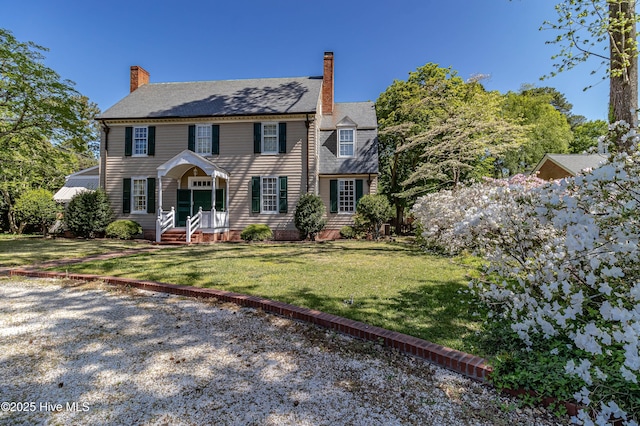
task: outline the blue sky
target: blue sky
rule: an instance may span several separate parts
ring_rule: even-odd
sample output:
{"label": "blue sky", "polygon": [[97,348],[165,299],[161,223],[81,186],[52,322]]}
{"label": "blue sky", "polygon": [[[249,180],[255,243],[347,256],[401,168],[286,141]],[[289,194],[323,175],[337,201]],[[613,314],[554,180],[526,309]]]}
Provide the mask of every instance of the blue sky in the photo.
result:
{"label": "blue sky", "polygon": [[[21,41],[33,41],[48,48],[46,63],[64,78],[74,81],[77,89],[104,110],[129,93],[129,66],[140,65],[151,73],[151,82],[185,81],[321,75],[324,50],[335,52],[335,101],[373,101],[396,79],[406,79],[409,72],[429,62],[454,69],[465,79],[475,74],[489,74],[484,86],[491,90],[516,91],[525,83],[556,88],[574,105],[574,112],[590,119],[606,119],[609,83],[589,74],[599,64],[594,61],[545,81],[538,79],[553,70],[551,57],[560,47],[544,43],[556,36],[552,31],[538,31],[544,20],[556,20],[555,0],[340,0],[291,0],[175,1],[113,0],[97,2],[84,0],[23,0],[4,3],[0,17],[0,27],[8,29]],[[584,93],[583,88],[593,84],[597,85]]]}

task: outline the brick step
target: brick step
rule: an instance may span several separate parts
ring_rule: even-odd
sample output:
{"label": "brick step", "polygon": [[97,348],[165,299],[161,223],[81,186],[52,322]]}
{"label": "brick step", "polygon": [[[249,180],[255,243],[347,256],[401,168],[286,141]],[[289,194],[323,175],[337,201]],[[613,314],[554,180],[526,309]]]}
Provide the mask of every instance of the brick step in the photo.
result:
{"label": "brick step", "polygon": [[[186,231],[182,230],[177,230],[173,229],[166,232],[162,235],[160,244],[175,245],[187,244],[186,239]],[[196,231],[191,238],[191,243],[198,243],[202,242],[202,231]]]}

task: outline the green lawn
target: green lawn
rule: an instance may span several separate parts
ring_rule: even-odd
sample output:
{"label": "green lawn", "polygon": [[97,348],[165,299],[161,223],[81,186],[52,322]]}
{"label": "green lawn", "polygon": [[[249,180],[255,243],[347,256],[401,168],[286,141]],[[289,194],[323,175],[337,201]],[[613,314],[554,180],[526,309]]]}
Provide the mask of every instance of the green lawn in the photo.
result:
{"label": "green lawn", "polygon": [[83,257],[137,247],[148,247],[147,243],[138,243],[129,241],[109,240],[56,239],[44,239],[40,236],[19,236],[8,234],[0,234],[0,267],[17,267],[55,260]]}
{"label": "green lawn", "polygon": [[377,243],[362,241],[339,241],[326,243],[230,244],[198,245],[174,248],[117,259],[65,266],[68,271],[153,280],[168,283],[214,288],[260,296],[331,313],[411,335],[460,350],[472,350],[463,340],[478,329],[479,321],[470,314],[465,296],[458,293],[468,282],[467,274],[473,273],[476,269],[456,264],[449,258],[426,254],[412,246],[398,243]]}

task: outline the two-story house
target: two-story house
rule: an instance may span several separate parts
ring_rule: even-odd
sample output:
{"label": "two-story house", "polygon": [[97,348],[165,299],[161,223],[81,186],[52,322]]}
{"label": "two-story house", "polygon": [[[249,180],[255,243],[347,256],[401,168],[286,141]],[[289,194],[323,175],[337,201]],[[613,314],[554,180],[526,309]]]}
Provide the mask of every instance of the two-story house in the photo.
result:
{"label": "two-story house", "polygon": [[328,224],[323,238],[337,237],[341,226],[351,224],[357,201],[362,195],[376,192],[378,171],[377,121],[373,102],[334,103],[334,54],[327,51],[324,56],[324,71],[321,77],[278,78],[172,83],[149,83],[149,73],[138,66],[131,67],[130,94],[97,117],[102,126],[100,169],[100,186],[106,190],[118,219],[131,219],[141,224],[147,238],[159,241],[176,230],[181,231],[185,238],[204,241],[236,239],[244,228],[251,224],[266,224],[273,230],[276,240],[291,240],[300,238],[293,221],[295,206],[301,194],[312,193],[320,195],[327,206]]}

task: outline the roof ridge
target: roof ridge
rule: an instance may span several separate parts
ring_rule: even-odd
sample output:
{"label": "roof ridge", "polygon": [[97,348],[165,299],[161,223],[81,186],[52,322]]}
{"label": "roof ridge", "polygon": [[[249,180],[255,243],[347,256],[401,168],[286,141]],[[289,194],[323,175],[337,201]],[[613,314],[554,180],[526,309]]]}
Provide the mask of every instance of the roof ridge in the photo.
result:
{"label": "roof ridge", "polygon": [[148,83],[147,86],[158,85],[188,84],[199,83],[229,82],[241,82],[265,80],[282,80],[305,79],[305,80],[312,79],[321,79],[321,76],[298,76],[294,77],[266,77],[252,78],[230,79],[208,80],[181,81],[167,82],[158,82]]}

